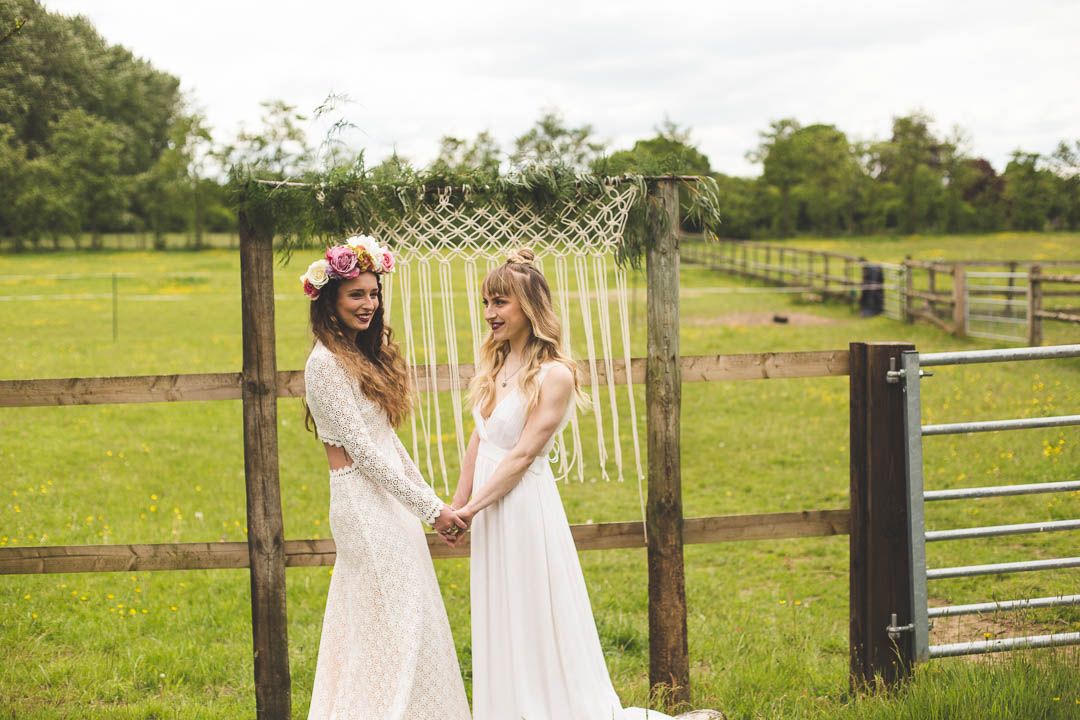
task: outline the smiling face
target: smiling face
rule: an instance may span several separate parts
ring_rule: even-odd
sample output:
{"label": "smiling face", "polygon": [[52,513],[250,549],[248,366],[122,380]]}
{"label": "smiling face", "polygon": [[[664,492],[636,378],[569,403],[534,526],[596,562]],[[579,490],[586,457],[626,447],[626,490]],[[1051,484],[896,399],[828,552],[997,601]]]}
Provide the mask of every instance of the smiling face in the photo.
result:
{"label": "smiling face", "polygon": [[531,323],[521,308],[519,301],[513,295],[496,293],[490,296],[485,296],[483,302],[485,307],[484,318],[491,328],[493,339],[500,342],[505,341],[510,341],[512,346],[519,346],[532,333]]}
{"label": "smiling face", "polygon": [[367,330],[371,323],[373,316],[379,305],[379,290],[375,273],[365,272],[352,279],[342,280],[338,292],[335,308],[335,312],[343,328],[356,332]]}

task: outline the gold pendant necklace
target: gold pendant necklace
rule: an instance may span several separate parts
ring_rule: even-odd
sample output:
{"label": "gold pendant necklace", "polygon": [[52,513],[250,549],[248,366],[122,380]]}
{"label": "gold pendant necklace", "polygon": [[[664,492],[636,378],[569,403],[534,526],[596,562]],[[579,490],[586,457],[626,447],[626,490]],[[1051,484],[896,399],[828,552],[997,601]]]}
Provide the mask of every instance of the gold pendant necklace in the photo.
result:
{"label": "gold pendant necklace", "polygon": [[505,388],[510,379],[521,369],[522,365],[519,364],[518,368],[512,373],[504,378],[501,383],[501,387]]}

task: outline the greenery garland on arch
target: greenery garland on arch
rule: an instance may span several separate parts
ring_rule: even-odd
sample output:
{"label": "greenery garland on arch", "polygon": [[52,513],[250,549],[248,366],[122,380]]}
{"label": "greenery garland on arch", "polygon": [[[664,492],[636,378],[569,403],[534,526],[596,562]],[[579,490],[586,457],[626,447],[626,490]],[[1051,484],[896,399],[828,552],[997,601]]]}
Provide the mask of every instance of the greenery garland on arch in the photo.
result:
{"label": "greenery garland on arch", "polygon": [[530,207],[540,216],[555,219],[566,205],[601,196],[606,182],[633,182],[639,189],[615,258],[621,266],[639,267],[650,239],[670,230],[670,219],[649,191],[659,180],[674,180],[684,188],[682,216],[715,236],[720,226],[718,186],[712,177],[622,175],[612,178],[559,166],[530,167],[511,175],[477,171],[462,173],[396,167],[391,173],[383,165],[373,169],[365,168],[362,155],[356,162],[292,180],[263,180],[249,166],[234,166],[230,173],[229,190],[240,219],[261,235],[280,238],[283,253],[287,258],[294,250],[320,243],[329,244],[357,231],[367,233],[375,218],[386,220],[405,219],[425,203],[435,203],[442,193],[451,193],[451,202]]}

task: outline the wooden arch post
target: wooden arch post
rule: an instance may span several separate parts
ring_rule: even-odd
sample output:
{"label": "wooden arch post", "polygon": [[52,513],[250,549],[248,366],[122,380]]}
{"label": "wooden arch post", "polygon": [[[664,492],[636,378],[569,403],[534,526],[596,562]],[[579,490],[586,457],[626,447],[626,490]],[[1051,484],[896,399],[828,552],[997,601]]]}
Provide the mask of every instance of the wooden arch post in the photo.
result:
{"label": "wooden arch post", "polygon": [[243,356],[242,388],[244,449],[252,612],[253,650],[257,720],[289,720],[291,712],[291,683],[288,659],[284,531],[280,497],[276,408],[277,388],[272,231],[253,226],[242,210],[239,215]]}
{"label": "wooden arch post", "polygon": [[650,686],[655,696],[660,695],[671,704],[690,701],[689,666],[683,549],[683,513],[681,491],[680,442],[681,380],[679,338],[679,197],[677,179],[656,180],[653,195],[667,217],[667,227],[659,231],[651,227],[646,260],[647,286],[647,359],[646,382],[648,461],[647,533],[648,538]]}

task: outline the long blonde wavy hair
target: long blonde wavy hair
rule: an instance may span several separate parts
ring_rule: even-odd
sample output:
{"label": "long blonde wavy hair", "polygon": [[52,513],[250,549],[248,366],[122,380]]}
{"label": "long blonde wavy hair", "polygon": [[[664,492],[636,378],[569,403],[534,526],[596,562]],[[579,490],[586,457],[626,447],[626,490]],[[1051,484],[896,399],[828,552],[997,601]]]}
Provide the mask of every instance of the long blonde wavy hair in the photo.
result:
{"label": "long blonde wavy hair", "polygon": [[[562,345],[561,324],[553,309],[550,289],[544,276],[533,264],[536,255],[528,247],[509,252],[507,261],[487,274],[483,279],[481,287],[483,297],[488,298],[498,295],[513,297],[531,324],[531,333],[522,351],[522,368],[517,374],[517,382],[525,398],[525,411],[527,416],[537,404],[540,388],[537,376],[543,364],[554,361],[565,365],[573,374],[575,398],[579,408],[589,405],[586,396],[581,392],[578,368]],[[490,330],[482,343],[476,373],[470,382],[469,393],[473,406],[478,408],[487,417],[494,409],[496,393],[496,377],[505,364],[510,348],[509,341],[495,341]]]}
{"label": "long blonde wavy hair", "polygon": [[[341,284],[339,280],[331,279],[321,290],[318,298],[310,303],[310,325],[315,341],[321,341],[345,366],[358,381],[361,389],[365,395],[383,409],[392,427],[397,427],[410,414],[413,394],[409,376],[404,358],[392,336],[392,329],[384,323],[384,309],[381,279],[376,275],[379,304],[367,329],[356,334],[355,341],[344,332],[336,311],[337,300]],[[305,426],[313,430],[313,419],[305,404]]]}

